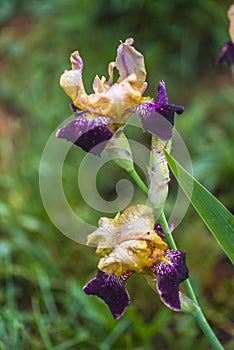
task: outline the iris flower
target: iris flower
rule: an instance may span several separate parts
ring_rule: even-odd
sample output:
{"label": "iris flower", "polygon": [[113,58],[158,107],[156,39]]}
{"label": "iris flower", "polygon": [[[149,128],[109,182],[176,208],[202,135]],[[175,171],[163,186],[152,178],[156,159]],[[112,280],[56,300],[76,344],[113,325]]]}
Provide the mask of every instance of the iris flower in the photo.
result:
{"label": "iris flower", "polygon": [[[134,40],[130,38],[121,43],[117,50],[117,56],[115,62],[110,62],[108,69],[109,77],[108,81],[105,77],[100,78],[96,75],[93,84],[93,93],[88,95],[85,90],[82,79],[83,63],[82,59],[78,51],[73,52],[70,57],[72,69],[63,73],[60,79],[60,84],[64,91],[72,100],[71,108],[75,113],[75,119],[64,127],[58,130],[56,136],[59,138],[63,138],[75,144],[88,152],[99,155],[105,147],[106,143],[113,135],[120,125],[124,126],[130,113],[135,112],[141,116],[142,120],[142,128],[162,138],[163,140],[171,138],[172,129],[174,122],[174,112],[181,114],[185,108],[168,104],[165,85],[164,81],[160,81],[158,91],[158,101],[151,100],[143,96],[147,86],[146,77],[146,72],[143,55],[132,46]],[[114,68],[116,68],[119,74],[118,80],[114,83]]]}
{"label": "iris flower", "polygon": [[[99,228],[93,233],[88,236],[87,245],[96,246],[96,253],[102,256],[98,264],[98,272],[96,277],[87,283],[83,289],[86,294],[96,295],[105,301],[109,308],[114,318],[117,319],[121,317],[130,303],[130,298],[128,292],[125,287],[125,283],[130,276],[134,273],[144,274],[154,278],[157,290],[163,303],[173,310],[177,311],[181,310],[179,295],[179,284],[188,277],[188,270],[186,264],[185,252],[177,250],[171,250],[163,240],[162,230],[154,224],[154,216],[151,208],[145,205],[138,205],[127,208],[122,214],[118,214],[114,219],[105,218],[101,218],[99,222]],[[155,228],[160,230],[156,232]]]}
{"label": "iris flower", "polygon": [[[128,112],[135,106],[141,103],[143,94],[147,86],[146,79],[146,73],[144,61],[144,57],[132,45],[134,40],[130,38],[120,44],[117,50],[117,54],[116,61],[110,63],[108,69],[109,77],[108,81],[104,76],[100,78],[96,75],[93,84],[93,92],[89,96],[86,92],[82,80],[83,62],[78,51],[75,51],[70,57],[72,69],[63,73],[60,79],[60,84],[64,91],[72,100],[72,107],[75,112],[75,120],[73,121],[57,132],[56,136],[60,138],[64,138],[74,143],[82,148],[86,151],[90,151],[94,146],[102,144],[93,150],[93,154],[100,154],[105,146],[105,142],[111,138],[118,125],[126,122]],[[114,68],[118,69],[119,77],[116,83],[114,82]]]}

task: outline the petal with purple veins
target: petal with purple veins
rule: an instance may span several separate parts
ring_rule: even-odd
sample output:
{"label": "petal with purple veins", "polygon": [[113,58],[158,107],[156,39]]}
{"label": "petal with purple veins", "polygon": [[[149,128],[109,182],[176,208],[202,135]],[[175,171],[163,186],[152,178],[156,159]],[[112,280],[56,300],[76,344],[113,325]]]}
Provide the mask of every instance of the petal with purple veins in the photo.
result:
{"label": "petal with purple veins", "polygon": [[173,266],[176,270],[178,275],[179,283],[183,282],[183,281],[189,277],[189,273],[188,269],[186,265],[186,255],[185,251],[174,250],[168,249],[165,254],[165,257],[169,259],[173,265]]}
{"label": "petal with purple veins", "polygon": [[108,306],[114,318],[117,319],[121,317],[124,313],[130,303],[130,298],[128,293],[124,286],[124,284],[128,278],[132,274],[130,273],[123,276],[119,277],[113,274],[110,275],[106,274],[100,270],[98,270],[97,277],[93,279],[86,284],[83,289],[86,294],[91,295],[95,295],[101,298]]}
{"label": "petal with purple veins", "polygon": [[113,133],[109,125],[108,119],[104,117],[97,117],[90,120],[86,118],[86,112],[80,114],[76,119],[69,123],[64,127],[58,130],[56,134],[56,137],[65,139],[71,142],[80,147],[87,152],[91,151],[90,152],[96,155],[100,155],[104,148],[108,140],[112,137]]}
{"label": "petal with purple veins", "polygon": [[162,79],[159,83],[158,88],[158,102],[161,104],[166,104],[168,103],[168,99],[166,89],[165,83]]}
{"label": "petal with purple veins", "polygon": [[174,124],[174,113],[182,114],[184,110],[184,106],[177,106],[173,104],[168,104],[168,101],[165,84],[163,80],[160,80],[158,88],[158,101],[151,100],[140,105],[134,111],[141,116],[142,120],[142,128],[147,131],[157,136],[162,140],[168,140],[172,138],[172,132]]}
{"label": "petal with purple veins", "polygon": [[166,306],[175,311],[180,311],[181,309],[179,295],[179,280],[177,272],[174,266],[170,265],[166,262],[165,261],[161,261],[160,263],[156,265],[154,273],[155,271],[157,278],[157,289],[161,298],[161,299]]}

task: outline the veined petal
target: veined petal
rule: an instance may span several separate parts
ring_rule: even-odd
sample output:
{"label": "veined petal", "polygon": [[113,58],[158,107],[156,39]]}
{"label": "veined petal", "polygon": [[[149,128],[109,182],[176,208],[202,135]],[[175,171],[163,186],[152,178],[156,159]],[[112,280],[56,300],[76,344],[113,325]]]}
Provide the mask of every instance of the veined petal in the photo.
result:
{"label": "veined petal", "polygon": [[185,251],[174,250],[168,249],[165,254],[165,257],[169,259],[173,265],[176,270],[178,275],[179,283],[183,282],[183,281],[189,277],[189,273],[188,269],[186,265],[186,255]]}
{"label": "veined petal", "polygon": [[156,274],[157,278],[156,285],[159,293],[162,300],[167,306],[175,311],[180,311],[181,309],[179,295],[179,283],[183,282],[184,280],[188,278],[189,272],[188,274],[188,269],[186,265],[186,256],[184,251],[172,250],[168,249],[165,253],[165,258],[169,260],[171,263],[164,261],[159,262],[158,264],[153,267],[152,271]]}
{"label": "veined petal", "polygon": [[179,280],[177,272],[175,268],[167,263],[167,262],[162,261],[155,267],[157,278],[157,288],[162,301],[166,305],[170,308],[175,311],[180,311],[181,309],[179,295]]}
{"label": "veined petal", "polygon": [[146,78],[146,73],[143,55],[139,52],[133,47],[130,45],[132,45],[134,41],[131,37],[125,41],[126,42],[120,44],[117,50],[116,65],[120,75],[120,81],[124,80],[125,79],[129,76],[133,74],[135,74],[136,75],[135,88],[140,89],[144,83]]}
{"label": "veined petal", "polygon": [[168,99],[166,89],[165,83],[162,79],[159,83],[158,88],[158,102],[161,104],[166,104],[168,103]]}
{"label": "veined petal", "polygon": [[121,317],[130,303],[130,298],[128,293],[124,286],[124,284],[129,277],[130,277],[131,273],[120,277],[118,277],[115,275],[109,275],[99,270],[98,271],[97,277],[93,279],[86,284],[83,289],[86,294],[91,295],[95,295],[101,298],[108,306],[114,318],[117,319]]}
{"label": "veined petal", "polygon": [[79,115],[76,119],[57,131],[56,137],[65,139],[71,142],[80,147],[84,150],[92,153],[99,156],[105,147],[107,141],[112,137],[113,133],[109,126],[108,119],[100,116],[92,119],[88,119],[85,112]]}
{"label": "veined petal", "polygon": [[163,80],[160,80],[158,88],[158,101],[151,100],[144,103],[136,107],[135,112],[141,116],[142,120],[142,128],[147,131],[151,133],[161,139],[165,141],[171,139],[172,135],[172,132],[174,124],[174,113],[182,114],[184,110],[184,106],[177,106],[173,104],[168,104],[168,101],[165,84]]}

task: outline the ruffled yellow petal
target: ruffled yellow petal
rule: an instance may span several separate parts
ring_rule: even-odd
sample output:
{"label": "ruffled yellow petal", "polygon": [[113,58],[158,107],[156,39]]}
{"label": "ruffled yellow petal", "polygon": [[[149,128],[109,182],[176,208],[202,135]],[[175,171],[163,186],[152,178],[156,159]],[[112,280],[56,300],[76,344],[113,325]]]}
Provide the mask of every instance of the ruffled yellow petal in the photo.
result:
{"label": "ruffled yellow petal", "polygon": [[121,214],[118,213],[114,219],[102,218],[99,222],[99,227],[95,232],[88,236],[87,245],[97,245],[97,254],[102,255],[98,267],[99,269],[108,274],[115,274],[119,276],[131,271],[140,273],[150,268],[156,263],[164,259],[165,252],[168,246],[154,230],[154,216],[151,208],[145,205],[137,205],[128,208]]}
{"label": "ruffled yellow petal", "polygon": [[[72,69],[63,73],[60,79],[60,85],[68,96],[72,99],[73,103],[76,107],[88,111],[90,116],[96,114],[110,117],[114,123],[125,122],[127,118],[127,111],[133,108],[142,102],[142,95],[147,87],[146,78],[146,72],[144,62],[144,57],[136,50],[132,47],[133,39],[127,39],[125,42],[120,44],[118,48],[116,62],[111,62],[108,67],[109,79],[108,81],[104,76],[100,79],[97,75],[94,80],[93,87],[94,93],[87,95],[83,84],[82,77],[83,63],[78,51],[75,51],[70,57]],[[119,80],[114,84],[114,70],[115,66],[119,72]]]}
{"label": "ruffled yellow petal", "polygon": [[67,95],[71,98],[76,107],[83,109],[85,108],[85,102],[87,99],[87,95],[85,91],[82,79],[83,62],[80,56],[78,51],[76,51],[71,54],[70,59],[72,67],[72,70],[66,71],[63,73],[60,79],[60,84],[63,89]]}

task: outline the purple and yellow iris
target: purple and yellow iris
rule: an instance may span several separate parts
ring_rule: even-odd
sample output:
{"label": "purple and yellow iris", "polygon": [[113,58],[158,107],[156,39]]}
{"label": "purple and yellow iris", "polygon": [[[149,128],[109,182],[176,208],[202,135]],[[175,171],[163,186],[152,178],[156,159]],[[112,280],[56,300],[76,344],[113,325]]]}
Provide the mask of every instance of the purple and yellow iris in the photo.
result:
{"label": "purple and yellow iris", "polygon": [[[56,136],[59,138],[63,138],[77,145],[87,152],[92,152],[93,154],[100,155],[109,140],[120,126],[124,126],[131,112],[139,114],[142,120],[142,128],[164,140],[170,139],[172,135],[172,130],[174,123],[174,113],[180,114],[184,112],[184,107],[168,104],[165,83],[160,81],[158,89],[158,97],[157,101],[142,96],[147,86],[145,65],[143,55],[132,46],[134,40],[130,38],[120,44],[117,50],[117,56],[115,62],[111,62],[108,69],[109,75],[108,81],[105,77],[100,78],[96,75],[93,85],[93,93],[88,95],[85,90],[82,79],[83,62],[78,51],[75,51],[70,57],[72,69],[63,73],[60,79],[60,84],[64,91],[72,100],[71,108],[75,113],[74,120],[57,131]],[[118,80],[114,83],[114,67],[118,70],[119,76]]]}
{"label": "purple and yellow iris", "polygon": [[125,283],[132,274],[137,273],[154,276],[157,290],[163,303],[176,312],[181,310],[179,294],[179,284],[188,277],[188,270],[186,264],[185,252],[183,251],[168,249],[167,243],[162,240],[162,231],[155,231],[154,216],[151,208],[145,205],[136,205],[125,210],[122,214],[118,214],[114,219],[101,218],[99,222],[99,227],[95,232],[88,236],[87,244],[93,246],[97,246],[96,253],[102,256],[98,264],[98,272],[96,277],[87,283],[83,289],[86,294],[96,295],[105,301],[115,319],[121,317],[130,303],[130,297],[125,287]]}

